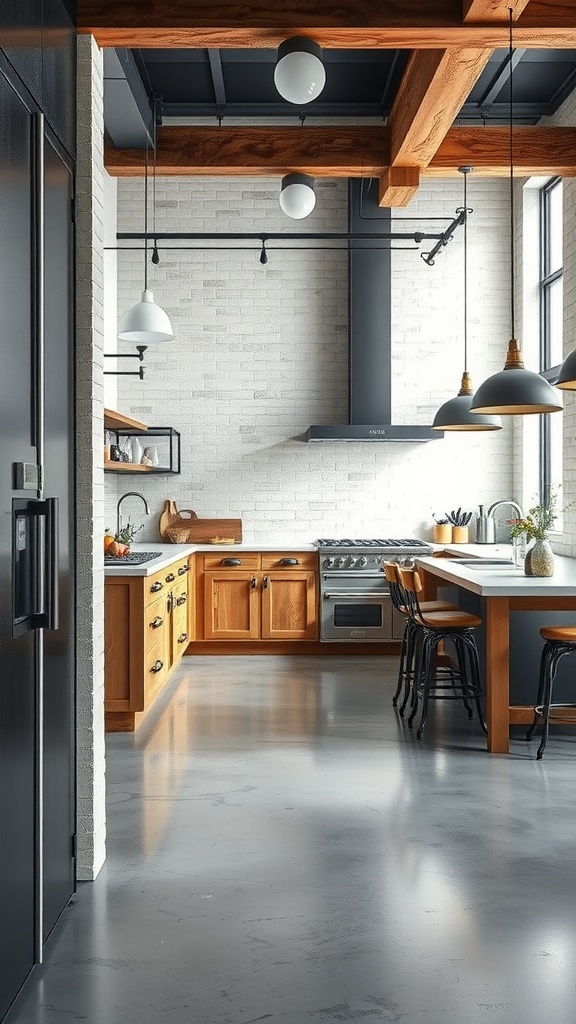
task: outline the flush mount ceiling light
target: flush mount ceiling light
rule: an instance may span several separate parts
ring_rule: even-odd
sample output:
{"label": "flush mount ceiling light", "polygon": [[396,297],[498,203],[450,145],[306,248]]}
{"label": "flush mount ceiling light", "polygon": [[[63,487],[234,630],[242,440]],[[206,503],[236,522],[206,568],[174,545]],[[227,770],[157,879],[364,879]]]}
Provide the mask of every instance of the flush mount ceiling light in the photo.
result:
{"label": "flush mount ceiling light", "polygon": [[300,105],[308,103],[317,98],[324,88],[326,77],[322,56],[322,48],[312,40],[302,37],[293,37],[281,43],[278,49],[277,61],[274,72],[274,83],[281,96],[289,102]]}
{"label": "flush mount ceiling light", "polygon": [[464,317],[464,371],[462,376],[461,387],[457,396],[444,403],[437,412],[432,425],[433,429],[445,431],[484,431],[502,429],[502,423],[499,416],[484,415],[471,412],[470,408],[474,395],[470,378],[467,368],[467,224],[468,214],[472,212],[467,206],[467,174],[474,168],[463,166],[458,169],[464,175],[463,207],[455,212],[463,215],[463,281],[464,301],[463,305]]}
{"label": "flush mount ceiling light", "polygon": [[[144,210],[144,233],[145,237],[144,256],[144,288],[141,299],[124,313],[119,326],[118,339],[122,341],[145,344],[149,343],[170,341],[174,339],[174,335],[169,318],[165,311],[154,302],[153,293],[148,287],[148,137],[146,137],[145,163]],[[154,107],[154,152],[156,149],[156,107]]]}
{"label": "flush mount ceiling light", "polygon": [[282,211],[293,219],[299,220],[305,218],[313,211],[316,201],[316,197],[314,189],[314,178],[306,174],[293,173],[283,176],[279,200]]}
{"label": "flush mount ceiling light", "polygon": [[509,140],[510,162],[510,272],[511,336],[504,369],[486,380],[477,391],[471,406],[472,412],[493,413],[506,415],[548,413],[562,410],[561,398],[552,386],[539,374],[525,369],[519,344],[515,337],[515,237],[514,192],[513,107],[513,74],[512,7],[509,11]]}

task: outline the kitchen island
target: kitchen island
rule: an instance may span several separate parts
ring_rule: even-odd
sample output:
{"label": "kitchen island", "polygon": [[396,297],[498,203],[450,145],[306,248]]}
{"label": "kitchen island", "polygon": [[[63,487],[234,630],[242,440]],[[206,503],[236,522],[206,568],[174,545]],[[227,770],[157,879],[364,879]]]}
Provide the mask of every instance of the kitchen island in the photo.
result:
{"label": "kitchen island", "polygon": [[[576,559],[555,555],[555,576],[548,578],[526,577],[521,569],[511,565],[472,567],[453,557],[424,557],[417,560],[423,578],[426,598],[434,598],[439,587],[450,585],[459,589],[464,598],[466,594],[475,595],[484,625],[484,651],[486,690],[487,749],[491,753],[509,753],[509,725],[523,725],[532,721],[538,672],[538,659],[540,644],[536,643],[537,627],[555,621],[561,623],[576,620]],[[532,652],[530,657],[535,683],[531,682],[527,692],[533,694],[532,699],[518,704],[510,702],[511,683],[518,690],[518,682],[511,673],[511,644],[525,641],[526,649]],[[511,631],[515,613],[523,613]]]}

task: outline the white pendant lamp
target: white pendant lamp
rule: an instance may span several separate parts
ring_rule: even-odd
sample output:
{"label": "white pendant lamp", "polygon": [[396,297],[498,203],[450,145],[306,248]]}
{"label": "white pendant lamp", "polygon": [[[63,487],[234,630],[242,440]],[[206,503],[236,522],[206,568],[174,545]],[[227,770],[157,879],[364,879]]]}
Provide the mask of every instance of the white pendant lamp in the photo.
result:
{"label": "white pendant lamp", "polygon": [[480,413],[510,415],[519,415],[556,412],[562,410],[561,396],[544,378],[537,373],[525,369],[519,344],[515,336],[515,247],[513,135],[513,56],[512,33],[512,8],[510,8],[509,24],[509,127],[510,161],[510,289],[512,338],[509,342],[507,356],[504,369],[487,379],[479,388],[472,402],[471,411]]}
{"label": "white pendant lamp", "polygon": [[326,77],[322,56],[322,48],[312,40],[302,37],[293,37],[281,43],[278,49],[277,61],[274,72],[274,83],[281,96],[289,102],[300,105],[308,103],[316,99],[324,88]]}
{"label": "white pendant lamp", "polygon": [[469,210],[467,206],[467,174],[473,169],[468,166],[463,166],[458,169],[464,176],[463,208],[455,212],[463,214],[463,237],[464,319],[464,368],[460,390],[457,396],[447,401],[438,409],[432,425],[433,429],[444,431],[484,431],[502,429],[502,422],[499,416],[486,415],[471,412],[470,409],[474,395],[470,376],[467,370],[467,223]]}
{"label": "white pendant lamp", "polygon": [[[146,139],[144,204],[145,208],[144,223],[145,244],[144,249],[144,289],[140,300],[126,311],[120,321],[118,335],[118,340],[139,344],[173,341],[174,335],[170,321],[166,312],[158,305],[154,301],[152,290],[148,288],[148,139]],[[154,111],[154,152],[156,149],[156,111]]]}
{"label": "white pendant lamp", "polygon": [[293,173],[283,176],[279,200],[281,208],[286,215],[297,220],[307,217],[314,209],[316,202],[316,195],[314,189],[314,178],[306,174]]}

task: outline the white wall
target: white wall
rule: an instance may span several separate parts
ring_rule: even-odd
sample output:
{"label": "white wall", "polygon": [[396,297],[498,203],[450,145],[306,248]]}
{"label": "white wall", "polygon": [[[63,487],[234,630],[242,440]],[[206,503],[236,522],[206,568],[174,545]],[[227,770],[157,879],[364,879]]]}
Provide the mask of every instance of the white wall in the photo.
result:
{"label": "white wall", "polygon": [[[511,425],[495,433],[454,435],[426,444],[305,445],[300,439],[310,423],[347,421],[347,260],[345,251],[274,252],[271,243],[268,266],[259,265],[258,251],[172,252],[164,254],[159,268],[149,267],[155,297],[172,318],[176,342],[147,349],[145,381],[118,377],[118,407],[149,424],[172,425],[182,432],[183,470],[181,476],[106,477],[107,515],[111,522],[118,493],[135,488],[150,500],[155,515],[141,539],[156,538],[156,516],[168,496],[202,516],[242,516],[245,540],[309,541],[320,535],[429,535],[433,515],[458,505],[472,509],[479,503],[512,496]],[[393,406],[395,422],[430,424],[438,406],[458,392],[463,365],[462,314],[462,232],[441,252],[433,269],[425,265],[417,251],[393,253]],[[304,222],[287,221],[279,209],[277,180],[158,178],[157,226],[159,231],[346,230],[346,182],[319,181],[316,212]],[[502,366],[508,337],[507,183],[469,178],[469,203],[474,209],[469,228],[469,366],[476,384]],[[423,217],[446,216],[446,224],[462,201],[462,181],[425,181],[405,215],[423,220],[396,225],[403,230],[431,227]],[[142,180],[120,179],[118,189],[118,230],[143,230]],[[125,251],[118,256],[118,305],[120,313],[138,298],[142,287],[142,257]],[[140,521],[138,503],[126,508]]]}

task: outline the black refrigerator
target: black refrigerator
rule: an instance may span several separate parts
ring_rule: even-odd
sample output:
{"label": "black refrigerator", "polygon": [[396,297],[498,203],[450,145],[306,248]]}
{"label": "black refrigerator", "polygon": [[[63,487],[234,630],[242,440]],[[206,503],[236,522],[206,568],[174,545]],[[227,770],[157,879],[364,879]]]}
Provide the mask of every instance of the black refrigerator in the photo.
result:
{"label": "black refrigerator", "polygon": [[43,946],[75,888],[75,678],[74,619],[74,352],[73,160],[38,102],[0,49],[0,1021],[35,963],[41,960]]}

